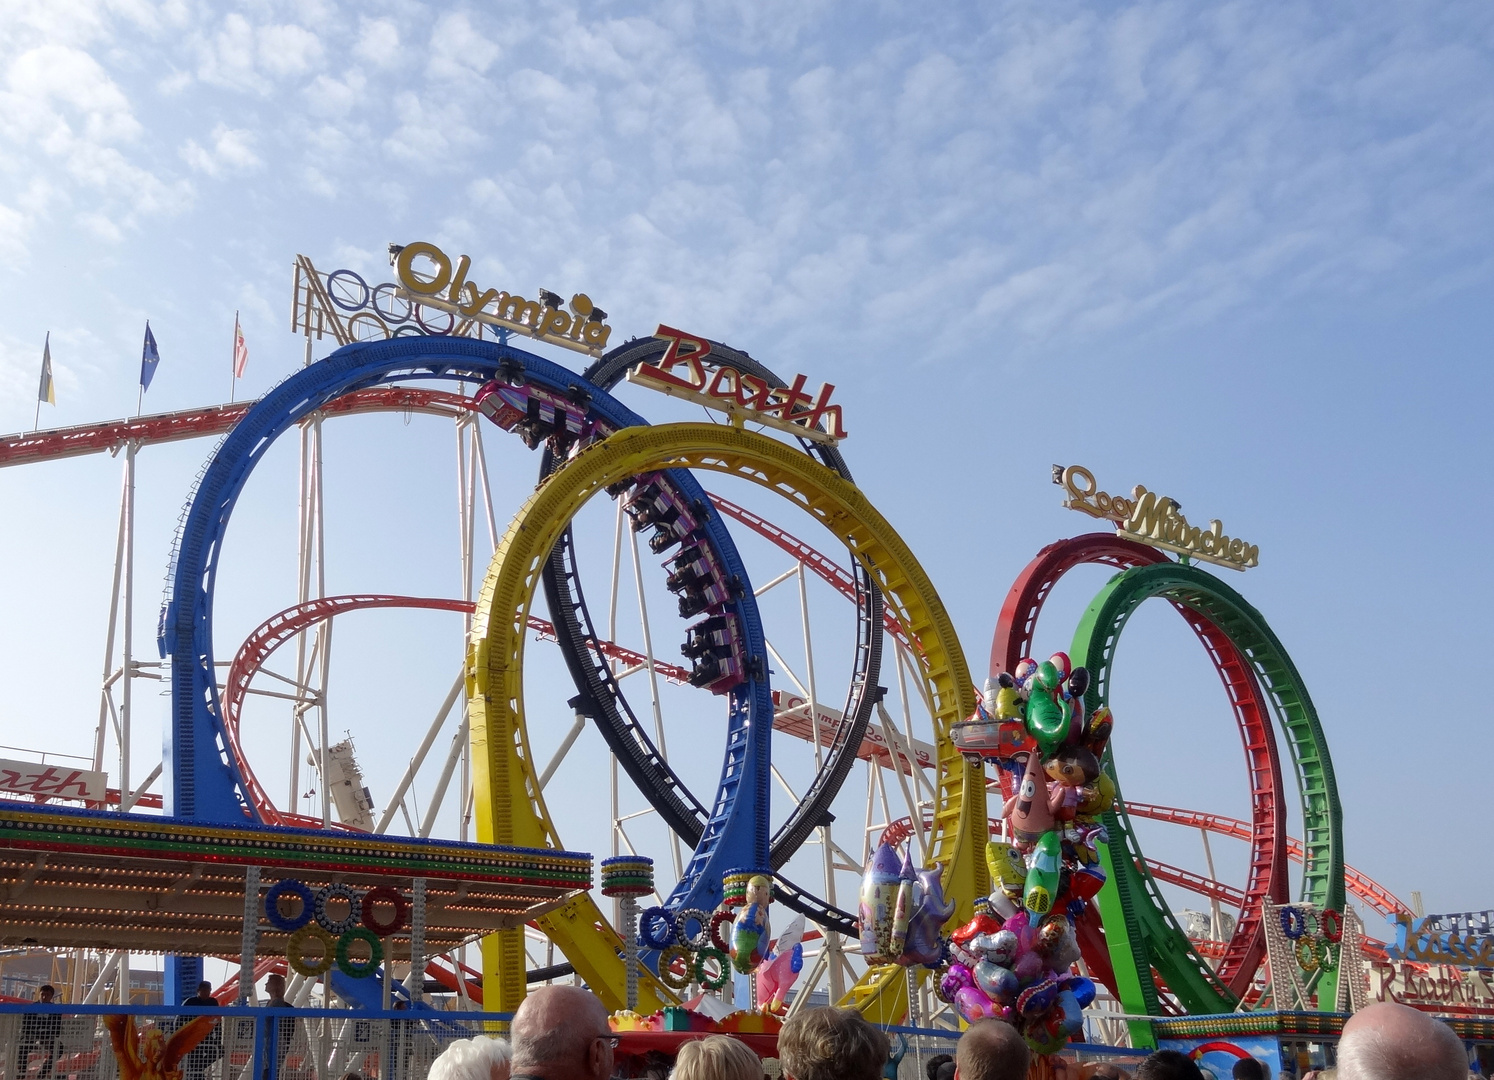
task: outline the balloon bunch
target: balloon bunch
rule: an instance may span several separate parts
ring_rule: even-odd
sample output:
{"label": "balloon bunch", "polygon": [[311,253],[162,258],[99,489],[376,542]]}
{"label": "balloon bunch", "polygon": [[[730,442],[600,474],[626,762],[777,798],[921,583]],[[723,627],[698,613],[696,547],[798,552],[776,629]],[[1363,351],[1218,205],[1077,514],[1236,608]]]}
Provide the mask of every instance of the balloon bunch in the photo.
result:
{"label": "balloon bunch", "polygon": [[1094,983],[1069,971],[1080,956],[1072,924],[1106,880],[1096,846],[1109,840],[1099,816],[1113,807],[1116,788],[1099,764],[1113,725],[1110,711],[1102,707],[1086,718],[1082,698],[1090,682],[1086,668],[1072,668],[1068,655],[1059,653],[1040,663],[1025,657],[1013,672],[989,681],[976,720],[998,723],[1002,733],[992,749],[999,765],[1021,775],[1017,791],[1002,810],[1014,843],[989,842],[986,856],[993,889],[972,920],[951,935],[950,962],[939,974],[938,991],[968,1022],[991,1015],[1014,1023],[1038,1052],[1053,1053],[1082,1028],[1081,1010],[1094,999]]}
{"label": "balloon bunch", "polygon": [[915,872],[910,853],[905,851],[900,861],[895,848],[884,840],[879,845],[864,872],[859,901],[859,917],[862,955],[872,964],[923,965],[934,968],[942,959],[943,945],[940,935],[941,926],[954,912],[954,902],[944,898],[938,867]]}

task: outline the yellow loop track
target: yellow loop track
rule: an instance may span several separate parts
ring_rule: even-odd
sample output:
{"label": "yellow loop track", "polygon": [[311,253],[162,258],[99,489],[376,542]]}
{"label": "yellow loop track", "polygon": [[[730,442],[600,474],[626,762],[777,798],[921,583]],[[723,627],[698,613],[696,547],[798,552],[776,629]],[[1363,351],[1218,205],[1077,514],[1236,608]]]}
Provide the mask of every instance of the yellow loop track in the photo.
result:
{"label": "yellow loop track", "polygon": [[[526,627],[543,564],[568,523],[593,495],[621,479],[670,467],[735,475],[777,492],[830,529],[869,571],[891,610],[907,630],[935,706],[934,727],[940,778],[930,851],[961,923],[972,916],[974,900],[988,891],[984,852],[986,816],[983,769],[969,766],[951,744],[950,727],[974,712],[975,698],[965,658],[936,590],[906,544],[858,488],[791,445],[737,428],[710,424],[675,424],[624,429],[584,450],[549,477],[530,497],[512,521],[493,558],[479,597],[468,647],[467,674],[477,837],[485,843],[561,848],[539,788],[524,723],[522,669]],[[620,940],[588,894],[539,920],[539,925],[611,1009],[622,1007],[624,979]],[[485,985],[497,989],[487,1007],[506,1011],[517,1007],[526,992],[522,929],[493,934],[483,942]],[[907,1013],[907,981],[901,967],[870,968],[844,1000],[877,1022],[896,1022]],[[675,996],[645,972],[640,984],[640,1011],[651,1012]]]}

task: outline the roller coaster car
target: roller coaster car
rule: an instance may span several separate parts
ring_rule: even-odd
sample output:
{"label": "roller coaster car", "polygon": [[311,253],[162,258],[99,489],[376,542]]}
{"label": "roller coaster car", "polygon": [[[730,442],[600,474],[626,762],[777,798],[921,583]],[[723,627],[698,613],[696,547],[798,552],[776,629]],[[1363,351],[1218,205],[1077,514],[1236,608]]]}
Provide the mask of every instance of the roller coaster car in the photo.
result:
{"label": "roller coaster car", "polygon": [[658,474],[652,474],[637,479],[624,497],[623,508],[630,518],[635,533],[652,526],[656,532],[649,540],[649,547],[655,554],[661,554],[697,530],[706,513],[706,508],[697,501],[687,505],[676,493],[660,484]]}
{"label": "roller coaster car", "polygon": [[529,448],[533,449],[546,439],[555,436],[566,442],[574,441],[582,435],[586,427],[586,409],[557,394],[532,385],[515,386],[492,380],[482,386],[475,396],[475,403],[481,412],[500,427],[519,434]]}
{"label": "roller coaster car", "polygon": [[951,738],[956,748],[968,760],[977,763],[983,760],[1008,761],[1016,756],[1037,750],[1037,744],[1028,733],[1024,722],[1019,719],[994,720],[981,709],[971,719],[955,723],[951,730]]}
{"label": "roller coaster car", "polygon": [[689,680],[692,684],[718,694],[727,692],[744,679],[744,669],[733,615],[721,614],[706,619],[687,628],[687,639],[681,646],[681,652],[694,662]]}

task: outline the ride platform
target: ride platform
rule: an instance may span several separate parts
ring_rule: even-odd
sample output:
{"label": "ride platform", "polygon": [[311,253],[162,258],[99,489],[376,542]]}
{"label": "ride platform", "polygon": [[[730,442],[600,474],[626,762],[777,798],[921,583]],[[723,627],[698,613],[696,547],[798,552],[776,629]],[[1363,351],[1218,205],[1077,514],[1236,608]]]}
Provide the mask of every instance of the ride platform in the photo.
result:
{"label": "ride platform", "polygon": [[[292,877],[314,890],[339,882],[360,890],[384,885],[408,896],[417,878],[425,881],[425,951],[433,955],[495,931],[518,927],[557,908],[591,887],[592,856],[569,851],[429,840],[249,824],[224,826],[183,819],[2,801],[0,805],[0,943],[187,954],[238,956],[243,944],[248,870],[259,867],[261,887]],[[286,936],[262,924],[255,949],[259,955],[284,955]],[[387,954],[408,957],[409,931],[386,940]]]}

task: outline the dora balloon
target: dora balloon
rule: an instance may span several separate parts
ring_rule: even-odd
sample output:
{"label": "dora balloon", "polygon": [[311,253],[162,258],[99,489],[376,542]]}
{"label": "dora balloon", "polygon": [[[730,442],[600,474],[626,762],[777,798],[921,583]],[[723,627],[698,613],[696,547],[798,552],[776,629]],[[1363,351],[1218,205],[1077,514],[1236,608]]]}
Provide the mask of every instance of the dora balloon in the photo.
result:
{"label": "dora balloon", "polygon": [[1098,760],[1093,753],[1083,746],[1065,747],[1043,762],[1044,770],[1050,778],[1068,787],[1080,788],[1094,781],[1101,771]]}
{"label": "dora balloon", "polygon": [[1048,804],[1046,782],[1039,755],[1032,753],[1028,756],[1017,794],[1007,801],[1002,813],[1010,822],[1014,836],[1019,845],[1028,846],[1034,844],[1054,827],[1054,819]]}

